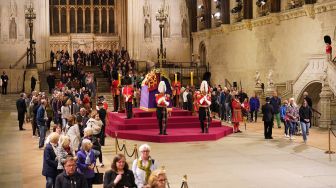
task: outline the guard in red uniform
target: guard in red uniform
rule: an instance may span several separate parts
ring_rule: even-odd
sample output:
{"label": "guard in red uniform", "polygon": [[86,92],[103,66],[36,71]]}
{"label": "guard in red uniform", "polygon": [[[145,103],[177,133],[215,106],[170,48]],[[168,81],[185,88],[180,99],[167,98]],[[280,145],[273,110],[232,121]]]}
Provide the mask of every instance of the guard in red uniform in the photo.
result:
{"label": "guard in red uniform", "polygon": [[125,104],[126,113],[127,119],[131,119],[133,117],[132,110],[132,103],[134,95],[134,90],[132,85],[132,81],[130,77],[126,77],[124,83],[125,81],[125,85],[122,89],[122,94],[124,98]]}
{"label": "guard in red uniform", "polygon": [[[211,114],[210,110],[211,100],[211,95],[208,82],[209,82],[211,77],[211,73],[210,72],[206,72],[203,76],[203,80],[200,87],[200,92],[199,96],[196,96],[199,107],[199,119],[202,133],[208,133],[211,120]],[[205,124],[206,121],[206,126]]]}
{"label": "guard in red uniform", "polygon": [[232,122],[234,126],[234,133],[239,133],[241,132],[239,128],[239,122],[243,121],[242,120],[242,110],[241,108],[242,106],[239,100],[239,96],[237,93],[234,95],[234,99],[232,101],[232,110],[233,108],[232,115]]}
{"label": "guard in red uniform", "polygon": [[119,86],[121,83],[120,84],[118,78],[118,74],[119,73],[115,72],[112,77],[113,77],[113,80],[111,86],[111,90],[113,98],[114,110],[112,111],[116,112],[118,111],[119,105],[119,99],[120,93]]}
{"label": "guard in red uniform", "polygon": [[328,55],[328,59],[331,60],[332,60],[332,51],[331,40],[330,36],[326,35],[325,37],[324,35],[324,41],[326,45],[326,54]]}
{"label": "guard in red uniform", "polygon": [[[181,92],[181,85],[180,81],[175,81],[177,82],[173,81],[172,84],[173,97],[174,105],[175,107],[179,107],[179,99]],[[177,76],[177,80],[179,79],[179,76]]]}
{"label": "guard in red uniform", "polygon": [[167,121],[167,107],[169,106],[170,96],[167,94],[165,94],[166,90],[166,85],[164,81],[161,81],[159,84],[158,88],[159,94],[157,94],[155,95],[156,99],[157,109],[156,113],[160,131],[159,135],[167,135],[166,129]]}

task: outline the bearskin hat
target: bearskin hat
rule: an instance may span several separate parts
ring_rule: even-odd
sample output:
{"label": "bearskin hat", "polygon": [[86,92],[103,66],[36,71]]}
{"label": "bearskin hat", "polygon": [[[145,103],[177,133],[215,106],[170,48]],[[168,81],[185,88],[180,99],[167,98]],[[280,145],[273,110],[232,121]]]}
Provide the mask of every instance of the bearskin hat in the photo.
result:
{"label": "bearskin hat", "polygon": [[326,35],[325,37],[324,35],[324,42],[327,44],[331,45],[331,40],[330,36]]}
{"label": "bearskin hat", "polygon": [[124,78],[124,84],[127,85],[131,85],[132,84],[132,80],[131,77],[127,76]]}
{"label": "bearskin hat", "polygon": [[112,73],[112,77],[114,80],[118,80],[118,72],[117,71],[113,71]]}
{"label": "bearskin hat", "polygon": [[203,80],[210,81],[211,75],[211,73],[209,72],[205,72],[203,75]]}

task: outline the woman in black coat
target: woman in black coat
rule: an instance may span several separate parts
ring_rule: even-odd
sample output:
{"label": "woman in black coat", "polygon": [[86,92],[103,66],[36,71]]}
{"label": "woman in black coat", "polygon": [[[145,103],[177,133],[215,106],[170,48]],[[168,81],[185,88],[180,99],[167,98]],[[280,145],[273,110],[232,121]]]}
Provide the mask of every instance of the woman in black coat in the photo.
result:
{"label": "woman in black coat", "polygon": [[122,188],[126,187],[130,188],[134,188],[138,187],[136,186],[133,172],[129,169],[128,165],[126,162],[125,156],[122,154],[118,154],[113,160],[111,167],[111,170],[110,170],[105,173],[104,180],[104,188]]}

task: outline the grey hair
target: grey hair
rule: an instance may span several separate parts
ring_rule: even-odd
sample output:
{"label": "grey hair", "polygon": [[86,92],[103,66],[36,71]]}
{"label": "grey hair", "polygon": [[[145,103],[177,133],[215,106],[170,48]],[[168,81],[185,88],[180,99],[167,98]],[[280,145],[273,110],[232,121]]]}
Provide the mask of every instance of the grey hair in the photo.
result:
{"label": "grey hair", "polygon": [[147,150],[151,151],[151,147],[147,144],[142,144],[139,148],[140,153],[141,152],[147,149]]}

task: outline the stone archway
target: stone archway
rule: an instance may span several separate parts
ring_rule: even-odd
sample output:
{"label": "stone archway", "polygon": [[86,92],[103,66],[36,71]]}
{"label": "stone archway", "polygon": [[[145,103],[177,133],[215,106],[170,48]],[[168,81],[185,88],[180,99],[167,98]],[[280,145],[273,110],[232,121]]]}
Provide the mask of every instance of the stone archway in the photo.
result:
{"label": "stone archway", "polygon": [[200,65],[202,66],[206,66],[207,60],[207,52],[206,47],[204,42],[202,41],[200,44],[199,49],[200,61]]}
{"label": "stone archway", "polygon": [[322,88],[322,83],[317,81],[313,81],[313,82],[308,83],[300,93],[297,99],[297,102],[300,107],[303,101],[303,94],[304,92],[308,92],[308,96],[312,99],[313,107],[315,109],[318,111],[320,111],[320,104],[319,106],[320,100],[320,95]]}

